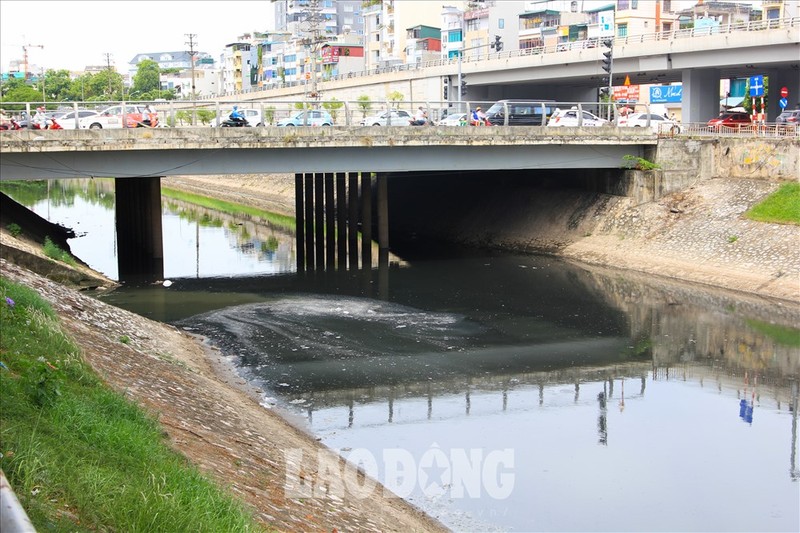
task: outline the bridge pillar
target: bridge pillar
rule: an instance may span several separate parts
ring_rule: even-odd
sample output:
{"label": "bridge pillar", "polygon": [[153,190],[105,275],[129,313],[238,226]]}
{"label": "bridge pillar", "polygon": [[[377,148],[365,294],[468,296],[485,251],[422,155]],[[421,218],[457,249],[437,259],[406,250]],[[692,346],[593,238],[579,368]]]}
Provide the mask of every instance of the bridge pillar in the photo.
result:
{"label": "bridge pillar", "polygon": [[361,249],[362,269],[367,270],[371,270],[372,260],[372,249],[371,245],[372,239],[372,229],[371,184],[372,180],[370,172],[361,172],[361,226],[362,240]]}
{"label": "bridge pillar", "polygon": [[682,81],[682,92],[683,96],[681,108],[682,112],[682,122],[700,122],[704,123],[720,114],[720,81],[718,69],[688,69],[683,72]]}
{"label": "bridge pillar", "polygon": [[348,244],[348,257],[349,265],[351,270],[357,270],[359,262],[358,243],[358,223],[359,219],[358,204],[359,189],[358,185],[359,175],[357,172],[350,172],[348,179],[348,230],[347,234]]}
{"label": "bridge pillar", "polygon": [[119,281],[136,279],[159,280],[164,278],[162,220],[160,181],[159,177],[144,177],[140,178],[115,178],[117,248]]}
{"label": "bridge pillar", "polygon": [[314,178],[313,174],[306,174],[304,178],[305,186],[304,194],[305,204],[304,208],[305,230],[305,250],[306,262],[305,269],[309,270],[313,270],[315,266],[314,231]]}
{"label": "bridge pillar", "polygon": [[295,246],[296,250],[296,264],[298,272],[305,270],[305,229],[304,196],[304,176],[300,173],[295,173],[295,192],[296,242]]}
{"label": "bridge pillar", "polygon": [[325,243],[326,253],[326,270],[332,270],[335,268],[336,252],[335,210],[336,206],[334,199],[334,173],[325,173],[325,235],[326,239]]}
{"label": "bridge pillar", "polygon": [[337,251],[336,249],[337,265],[337,269],[344,271],[347,267],[347,208],[346,179],[346,173],[339,172],[336,175],[336,219],[337,226],[336,235]]}
{"label": "bridge pillar", "polygon": [[316,173],[314,176],[314,210],[315,216],[314,220],[315,240],[316,266],[317,270],[324,270],[325,266],[325,248],[324,233],[325,229],[324,222],[324,173]]}
{"label": "bridge pillar", "polygon": [[[376,223],[379,248],[379,265],[388,265],[389,244],[388,193],[387,174],[378,175],[376,182],[376,206],[373,214],[373,174],[369,172],[334,173],[321,173],[295,174],[295,192],[297,264],[298,272],[315,270],[328,271],[336,269],[356,271],[360,269],[367,271],[372,269],[372,246],[373,218]],[[361,244],[358,240],[359,224],[361,228]]]}
{"label": "bridge pillar", "polygon": [[387,177],[385,173],[380,173],[377,178],[377,213],[378,235],[379,252],[382,259],[385,254],[388,260],[389,241],[388,220],[388,192]]}

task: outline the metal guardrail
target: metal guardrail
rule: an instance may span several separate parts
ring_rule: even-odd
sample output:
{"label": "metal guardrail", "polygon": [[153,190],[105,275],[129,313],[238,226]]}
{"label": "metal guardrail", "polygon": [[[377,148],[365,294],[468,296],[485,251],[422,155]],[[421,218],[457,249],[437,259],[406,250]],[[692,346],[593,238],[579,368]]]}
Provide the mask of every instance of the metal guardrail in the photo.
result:
{"label": "metal guardrail", "polygon": [[[389,109],[406,111],[413,116],[417,107],[423,107],[431,121],[436,122],[448,115],[468,113],[480,106],[485,113],[493,104],[502,105],[506,119],[502,125],[508,125],[508,103],[527,103],[536,117],[535,126],[545,126],[551,113],[558,109],[565,110],[572,109],[589,112],[609,121],[614,126],[619,126],[622,117],[619,111],[630,104],[589,102],[561,102],[537,100],[504,100],[499,102],[471,100],[463,102],[407,100],[338,101],[335,108],[330,107],[331,102],[316,102],[304,100],[287,100],[245,103],[235,100],[201,100],[195,101],[176,100],[167,102],[142,101],[122,102],[51,102],[46,104],[35,102],[5,102],[6,110],[22,109],[29,117],[32,109],[45,104],[50,111],[58,110],[101,109],[109,106],[150,104],[158,113],[160,127],[201,127],[218,126],[220,121],[226,119],[235,104],[242,110],[257,110],[262,126],[271,126],[303,109],[318,109],[327,111],[332,115],[334,127],[359,126],[365,116],[373,116]],[[677,123],[669,121],[663,124],[647,122],[641,125],[643,131],[661,136],[723,136],[800,137],[800,125],[793,123],[758,123],[727,126],[710,126],[706,123]],[[650,115],[651,107],[647,104],[637,104],[637,111]],[[124,117],[119,124],[128,124]],[[537,122],[542,117],[541,125]]]}
{"label": "metal guardrail", "polygon": [[0,531],[7,533],[35,533],[35,528],[21,505],[7,479],[3,471],[0,469]]}
{"label": "metal guardrail", "polygon": [[710,126],[705,123],[689,123],[680,125],[681,131],[677,134],[682,136],[711,137],[790,137],[800,138],[800,125],[792,123],[759,123],[735,125],[720,125]]}

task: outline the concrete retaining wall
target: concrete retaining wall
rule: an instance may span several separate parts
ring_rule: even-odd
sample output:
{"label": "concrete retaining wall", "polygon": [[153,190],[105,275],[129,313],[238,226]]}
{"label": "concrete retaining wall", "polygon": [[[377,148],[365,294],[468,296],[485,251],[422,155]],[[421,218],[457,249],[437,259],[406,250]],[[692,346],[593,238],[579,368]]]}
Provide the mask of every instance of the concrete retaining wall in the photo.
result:
{"label": "concrete retaining wall", "polygon": [[800,140],[792,139],[757,137],[748,138],[736,137],[718,137],[705,139],[663,139],[659,141],[654,161],[663,169],[662,187],[654,197],[656,199],[663,195],[683,189],[698,181],[713,178],[735,178],[793,180],[800,180]]}

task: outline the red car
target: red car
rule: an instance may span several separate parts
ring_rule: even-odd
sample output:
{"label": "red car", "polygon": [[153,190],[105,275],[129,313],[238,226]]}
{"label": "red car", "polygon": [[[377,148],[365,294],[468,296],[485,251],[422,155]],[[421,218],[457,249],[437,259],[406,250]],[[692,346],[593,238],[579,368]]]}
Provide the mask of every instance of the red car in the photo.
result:
{"label": "red car", "polygon": [[726,112],[715,118],[708,121],[707,125],[714,128],[719,129],[723,126],[731,128],[739,128],[746,125],[751,125],[751,115],[741,112]]}

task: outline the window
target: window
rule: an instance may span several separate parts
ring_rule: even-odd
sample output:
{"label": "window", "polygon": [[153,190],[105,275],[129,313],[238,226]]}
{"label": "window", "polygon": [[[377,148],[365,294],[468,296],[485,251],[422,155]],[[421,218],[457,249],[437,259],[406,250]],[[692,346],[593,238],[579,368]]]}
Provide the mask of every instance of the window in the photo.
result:
{"label": "window", "polygon": [[625,10],[629,9],[629,0],[618,0],[617,6],[617,10]]}
{"label": "window", "polygon": [[666,13],[672,12],[672,5],[671,7],[672,0],[663,0],[663,4],[662,11]]}
{"label": "window", "polygon": [[775,20],[779,18],[780,12],[779,8],[772,8],[767,10],[767,20]]}
{"label": "window", "polygon": [[498,19],[498,29],[500,29],[500,30],[504,29],[504,20],[505,19],[502,18]]}
{"label": "window", "polygon": [[627,22],[622,24],[618,24],[617,29],[617,36],[620,37],[627,37],[628,33],[628,26]]}
{"label": "window", "polygon": [[634,10],[638,9],[638,0],[631,0],[631,9]]}
{"label": "window", "polygon": [[448,42],[461,42],[462,40],[462,35],[460,30],[452,32],[451,31],[448,35]]}

